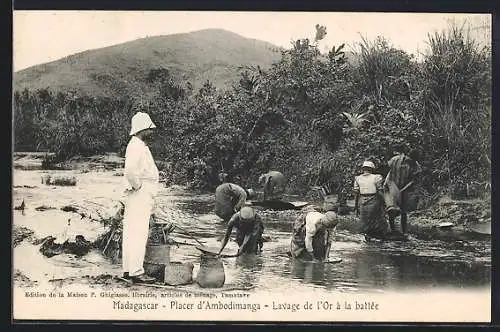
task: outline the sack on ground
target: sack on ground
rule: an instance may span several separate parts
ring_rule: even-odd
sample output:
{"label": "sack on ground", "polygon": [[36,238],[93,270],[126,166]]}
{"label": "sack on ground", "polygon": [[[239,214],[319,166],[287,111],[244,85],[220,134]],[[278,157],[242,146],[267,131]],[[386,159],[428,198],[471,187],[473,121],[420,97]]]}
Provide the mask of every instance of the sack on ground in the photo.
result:
{"label": "sack on ground", "polygon": [[222,262],[219,258],[213,256],[207,255],[202,255],[201,258],[200,268],[197,276],[196,281],[200,287],[205,288],[219,288],[223,286],[225,282],[225,275],[224,266]]}

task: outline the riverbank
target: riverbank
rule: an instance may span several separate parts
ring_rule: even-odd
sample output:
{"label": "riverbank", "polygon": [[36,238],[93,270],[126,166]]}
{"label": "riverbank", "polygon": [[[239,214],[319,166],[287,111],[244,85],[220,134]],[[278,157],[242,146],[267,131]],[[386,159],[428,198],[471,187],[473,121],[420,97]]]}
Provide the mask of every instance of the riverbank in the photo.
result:
{"label": "riverbank", "polygon": [[[458,200],[453,200],[448,197],[442,197],[439,201],[428,208],[411,212],[408,215],[409,224],[408,231],[411,236],[424,240],[460,241],[473,240],[480,240],[491,241],[491,201],[486,199]],[[339,216],[340,220],[338,228],[346,230],[355,233],[359,232],[360,226],[359,219],[352,214]],[[400,219],[396,218],[397,225]]]}
{"label": "riverbank", "polygon": [[[412,236],[429,240],[436,239],[448,241],[475,239],[489,240],[491,236],[491,203],[490,198],[481,199],[455,200],[442,196],[438,201],[429,207],[411,212],[409,216],[409,232]],[[76,172],[78,175],[90,172],[113,172],[113,176],[119,177],[123,175],[124,159],[115,153],[108,153],[103,155],[87,157],[74,157],[65,162],[54,165],[57,170],[43,170],[44,173],[49,174],[63,170]],[[40,170],[44,167],[43,162],[44,158],[50,157],[51,153],[17,152],[13,156],[13,165],[15,170]],[[348,211],[346,215],[339,216],[340,220],[339,228],[355,233],[359,232],[359,222],[353,212],[353,201],[348,201]],[[324,203],[324,198],[319,195],[313,195],[305,199],[312,205],[321,209]],[[181,186],[171,186],[172,190],[181,195],[189,190]],[[27,184],[15,184],[15,189],[24,186],[25,190],[33,189]],[[301,198],[290,195],[285,198],[289,201],[296,200]],[[108,201],[104,204],[117,204]],[[83,201],[76,203],[82,205]],[[315,188],[311,188],[313,194]],[[204,194],[205,197],[211,194]]]}

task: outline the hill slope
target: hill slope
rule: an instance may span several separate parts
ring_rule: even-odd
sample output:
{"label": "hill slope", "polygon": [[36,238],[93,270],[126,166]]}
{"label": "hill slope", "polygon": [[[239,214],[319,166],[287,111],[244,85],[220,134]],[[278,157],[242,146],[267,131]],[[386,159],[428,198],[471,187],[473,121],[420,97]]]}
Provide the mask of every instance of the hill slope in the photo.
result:
{"label": "hill slope", "polygon": [[146,80],[147,75],[151,69],[166,68],[182,84],[189,80],[197,89],[208,79],[218,88],[228,88],[238,76],[238,66],[247,64],[256,65],[266,68],[280,57],[277,47],[267,42],[246,38],[229,31],[217,29],[208,29],[194,32],[144,38],[121,44],[94,50],[90,50],[69,56],[56,61],[31,67],[14,73],[13,82],[14,91],[29,89],[49,88],[55,91],[75,90],[82,94],[115,96],[147,94],[151,89]]}

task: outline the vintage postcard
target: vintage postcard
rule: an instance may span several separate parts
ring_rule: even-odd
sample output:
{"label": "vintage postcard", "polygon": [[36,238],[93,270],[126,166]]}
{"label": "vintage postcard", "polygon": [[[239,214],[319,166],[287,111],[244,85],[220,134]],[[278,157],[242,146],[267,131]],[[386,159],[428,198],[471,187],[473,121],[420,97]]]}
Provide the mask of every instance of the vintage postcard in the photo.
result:
{"label": "vintage postcard", "polygon": [[491,14],[311,12],[90,11],[13,11],[13,216],[12,231],[13,320],[121,320],[311,322],[411,322],[486,323],[491,321],[491,47]]}

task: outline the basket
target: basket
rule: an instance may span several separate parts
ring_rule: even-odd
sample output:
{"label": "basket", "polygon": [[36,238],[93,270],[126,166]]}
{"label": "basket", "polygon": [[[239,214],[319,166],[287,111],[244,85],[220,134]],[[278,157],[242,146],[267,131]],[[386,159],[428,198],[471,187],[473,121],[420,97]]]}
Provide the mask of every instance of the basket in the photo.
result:
{"label": "basket", "polygon": [[147,245],[146,250],[144,262],[143,266],[146,274],[161,280],[164,278],[165,266],[170,263],[170,245]]}
{"label": "basket", "polygon": [[164,279],[165,267],[167,265],[163,264],[147,263],[145,262],[143,266],[144,267],[144,271],[146,275],[153,277],[157,280],[162,280]]}
{"label": "basket", "polygon": [[193,271],[194,265],[191,263],[171,262],[165,266],[164,271],[164,277],[163,279],[165,284],[173,286],[191,284],[193,281],[192,277],[193,275]]}

